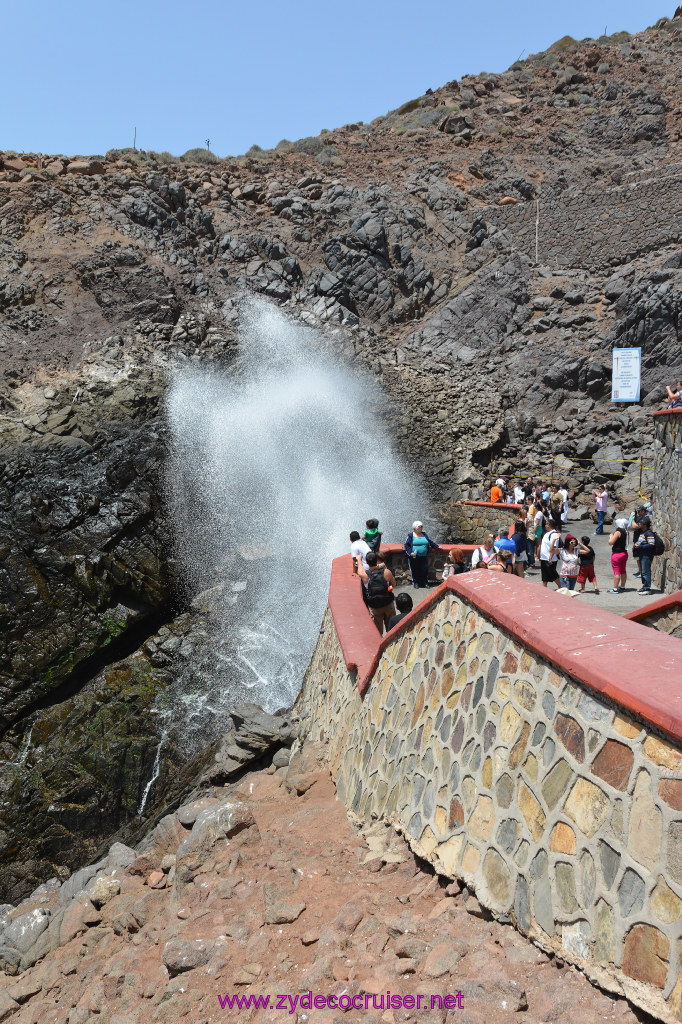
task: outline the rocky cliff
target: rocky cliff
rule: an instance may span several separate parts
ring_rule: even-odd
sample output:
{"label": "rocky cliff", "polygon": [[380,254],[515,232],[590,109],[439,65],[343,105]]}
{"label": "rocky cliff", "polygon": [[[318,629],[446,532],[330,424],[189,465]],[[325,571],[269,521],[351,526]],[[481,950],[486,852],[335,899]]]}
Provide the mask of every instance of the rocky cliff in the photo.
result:
{"label": "rocky cliff", "polygon": [[[491,461],[497,472],[546,472],[554,456],[579,498],[597,474],[610,473],[613,493],[622,499],[637,490],[638,468],[623,461],[651,455],[650,412],[664,396],[663,384],[679,373],[682,306],[682,143],[680,138],[682,17],[630,37],[626,33],[578,43],[568,37],[502,73],[471,76],[430,91],[381,118],[237,158],[194,163],[126,150],[91,159],[0,153],[0,752],[12,777],[0,813],[0,858],[12,894],[84,858],[83,822],[102,812],[109,835],[133,820],[153,771],[158,732],[158,693],[179,649],[190,650],[203,631],[201,610],[188,610],[163,516],[164,394],[168,370],[190,359],[235,368],[235,332],[243,296],[258,293],[321,330],[320,343],[368,369],[390,397],[389,416],[399,449],[424,474],[435,500],[482,495]],[[615,345],[643,347],[642,406],[610,404],[611,350]],[[59,832],[26,874],[16,817],[24,805],[41,808],[46,830]],[[59,735],[91,717],[96,727],[78,732],[81,754],[74,759]],[[49,720],[37,747],[28,730],[38,720]],[[170,793],[150,796],[148,811],[160,813]],[[170,770],[188,763],[179,743]],[[114,711],[102,722],[101,693]],[[104,794],[106,778],[113,779],[114,801]]]}

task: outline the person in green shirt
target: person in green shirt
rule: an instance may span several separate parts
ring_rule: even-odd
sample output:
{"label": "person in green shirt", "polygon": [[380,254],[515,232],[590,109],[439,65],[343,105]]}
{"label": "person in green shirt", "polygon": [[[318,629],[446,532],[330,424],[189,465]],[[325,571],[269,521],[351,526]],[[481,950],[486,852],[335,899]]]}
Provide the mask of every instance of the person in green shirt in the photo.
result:
{"label": "person in green shirt", "polygon": [[382,533],[378,528],[380,522],[375,518],[371,518],[366,521],[366,528],[363,539],[367,543],[371,550],[378,554],[380,549]]}

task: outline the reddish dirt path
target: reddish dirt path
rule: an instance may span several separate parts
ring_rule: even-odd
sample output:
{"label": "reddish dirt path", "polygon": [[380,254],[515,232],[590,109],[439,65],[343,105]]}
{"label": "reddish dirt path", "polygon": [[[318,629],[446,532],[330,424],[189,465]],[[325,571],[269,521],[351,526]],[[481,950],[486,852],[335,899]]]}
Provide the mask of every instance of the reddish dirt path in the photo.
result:
{"label": "reddish dirt path", "polygon": [[[406,1024],[411,1021],[468,1024],[556,1022],[578,1024],[644,1020],[625,1003],[596,990],[579,972],[552,961],[509,926],[485,919],[477,901],[466,891],[449,896],[436,877],[420,869],[402,840],[380,823],[364,836],[349,820],[320,758],[323,749],[312,746],[290,767],[249,774],[228,796],[246,804],[257,824],[211,847],[189,882],[154,890],[160,875],[124,875],[121,894],[96,912],[90,903],[78,935],[20,977],[0,980],[0,1018],[19,1024],[80,1024],[90,1020],[111,1024],[146,1022],[282,1022]],[[367,997],[368,1010],[294,1009],[222,1009],[218,995],[270,995],[273,1008],[278,994],[299,998],[311,991],[313,995]],[[402,997],[420,994],[428,1008],[432,996],[460,995],[461,1008],[372,1009],[386,991]],[[218,790],[214,796],[223,801],[228,791]]]}

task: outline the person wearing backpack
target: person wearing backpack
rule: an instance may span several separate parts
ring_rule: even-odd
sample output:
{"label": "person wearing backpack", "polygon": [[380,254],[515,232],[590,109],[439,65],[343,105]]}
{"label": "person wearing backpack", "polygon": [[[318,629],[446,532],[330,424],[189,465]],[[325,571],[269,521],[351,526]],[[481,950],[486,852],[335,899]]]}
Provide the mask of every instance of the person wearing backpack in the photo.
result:
{"label": "person wearing backpack", "polygon": [[482,545],[477,548],[473,553],[471,563],[471,569],[486,569],[491,561],[495,558],[496,554],[494,547],[494,536],[490,533],[484,541]]}
{"label": "person wearing backpack", "polygon": [[372,551],[378,554],[380,549],[381,544],[382,532],[378,529],[379,523],[376,518],[371,518],[366,521],[366,528],[363,539]]}
{"label": "person wearing backpack", "polygon": [[651,520],[647,517],[639,520],[641,531],[638,538],[633,547],[640,564],[642,585],[638,592],[639,594],[648,595],[652,594],[651,585],[651,577],[652,561],[658,552],[662,542],[651,528]]}
{"label": "person wearing backpack", "polygon": [[540,548],[540,554],[541,576],[542,586],[546,588],[552,582],[556,583],[558,589],[560,588],[559,575],[557,571],[557,564],[559,557],[558,551],[563,547],[563,542],[559,531],[555,529],[550,529],[542,537]]}
{"label": "person wearing backpack", "polygon": [[393,593],[396,583],[392,573],[384,564],[380,563],[375,552],[369,551],[365,557],[368,567],[366,572],[361,562],[358,563],[358,573],[365,587],[366,601],[370,615],[381,635],[388,626],[388,622],[395,613],[395,605]]}

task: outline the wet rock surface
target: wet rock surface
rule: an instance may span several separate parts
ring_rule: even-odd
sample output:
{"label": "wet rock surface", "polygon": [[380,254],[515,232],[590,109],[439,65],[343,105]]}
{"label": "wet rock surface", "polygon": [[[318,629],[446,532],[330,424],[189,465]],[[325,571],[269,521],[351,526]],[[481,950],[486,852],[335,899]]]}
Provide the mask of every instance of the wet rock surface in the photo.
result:
{"label": "wet rock surface", "polygon": [[[70,1021],[111,1014],[128,1021],[243,1018],[265,1024],[293,1009],[292,1020],[305,1020],[307,995],[361,997],[358,1010],[315,1009],[320,1021],[457,1021],[517,1020],[579,1024],[641,1020],[626,1003],[594,989],[581,974],[549,958],[509,927],[490,920],[469,891],[421,870],[406,845],[386,825],[350,825],[323,764],[324,748],[311,744],[296,755],[291,767],[250,773],[236,785],[205,790],[206,807],[195,816],[181,808],[169,824],[146,838],[143,855],[119,844],[100,862],[61,885],[51,881],[10,912],[11,923],[0,926],[0,1006],[4,1019],[32,1022],[57,1012]],[[271,996],[269,1008],[230,1009],[225,997]],[[414,1008],[380,1009],[386,991],[415,999]],[[311,775],[312,783],[301,797],[286,784],[292,775]]]}
{"label": "wet rock surface", "polygon": [[0,728],[4,731],[63,683],[100,657],[104,659],[119,648],[129,632],[155,622],[169,606],[171,594],[166,531],[161,508],[163,443],[151,422],[142,430],[111,430],[108,439],[94,447],[80,440],[69,449],[35,451],[25,444],[0,457],[0,547],[0,590],[2,594],[0,644]]}
{"label": "wet rock surface", "polygon": [[[184,660],[190,664],[207,644],[205,624],[186,613],[164,627],[131,656],[108,667],[74,695],[33,714],[24,748],[17,753],[4,741],[8,759],[0,765],[0,891],[6,899],[16,901],[34,888],[37,881],[57,875],[61,879],[109,846],[112,836],[127,843],[137,839],[196,787],[198,780],[226,782],[277,752],[286,763],[293,738],[293,728],[286,715],[268,715],[255,705],[239,704],[234,707],[235,724],[223,737],[212,742],[195,737],[183,726],[181,716],[170,714],[170,705],[180,699],[176,680],[183,658],[176,655],[173,662],[162,654],[178,641],[185,647]],[[192,825],[196,819],[185,811],[181,823]],[[157,666],[161,657],[173,668]]]}

